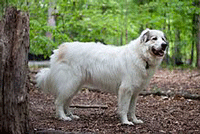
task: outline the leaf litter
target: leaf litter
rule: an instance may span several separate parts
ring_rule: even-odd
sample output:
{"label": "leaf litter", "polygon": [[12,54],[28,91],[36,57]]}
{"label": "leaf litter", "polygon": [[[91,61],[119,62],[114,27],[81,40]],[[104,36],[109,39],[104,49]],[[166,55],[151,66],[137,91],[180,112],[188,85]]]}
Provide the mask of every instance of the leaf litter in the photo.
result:
{"label": "leaf litter", "polygon": [[[136,124],[133,126],[121,125],[119,118],[117,114],[117,96],[109,93],[96,91],[90,91],[86,89],[81,90],[72,100],[72,105],[106,105],[109,107],[107,109],[97,108],[71,108],[74,114],[78,115],[81,118],[78,120],[66,121],[62,121],[55,118],[55,114],[54,95],[46,94],[41,91],[32,84],[29,95],[30,95],[30,102],[29,109],[30,121],[35,131],[46,130],[53,130],[58,132],[87,133],[156,133],[173,133],[185,133],[200,134],[200,101],[198,100],[186,99],[180,96],[169,97],[163,96],[150,95],[146,96],[139,96],[139,97],[136,109],[136,116],[145,122],[142,124]],[[164,69],[160,69],[162,70],[158,70],[152,79],[149,86],[147,90],[159,90],[169,92],[187,92],[193,94],[200,94],[200,76],[196,77],[190,77],[199,74],[199,70],[175,70],[171,71]],[[31,79],[35,79],[34,78],[35,73],[31,73]]]}

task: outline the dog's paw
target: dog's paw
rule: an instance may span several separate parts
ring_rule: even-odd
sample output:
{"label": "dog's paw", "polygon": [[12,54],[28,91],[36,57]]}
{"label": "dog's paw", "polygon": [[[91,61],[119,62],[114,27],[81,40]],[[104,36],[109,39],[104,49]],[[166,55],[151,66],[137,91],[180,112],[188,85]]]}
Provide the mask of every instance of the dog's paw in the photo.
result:
{"label": "dog's paw", "polygon": [[145,123],[141,120],[136,119],[132,121],[137,124],[140,124]]}
{"label": "dog's paw", "polygon": [[57,119],[64,121],[71,121],[73,119],[69,117],[60,117]]}
{"label": "dog's paw", "polygon": [[128,122],[123,122],[122,125],[134,125],[133,122],[127,121]]}
{"label": "dog's paw", "polygon": [[80,119],[80,117],[76,115],[70,115],[70,118],[75,119]]}

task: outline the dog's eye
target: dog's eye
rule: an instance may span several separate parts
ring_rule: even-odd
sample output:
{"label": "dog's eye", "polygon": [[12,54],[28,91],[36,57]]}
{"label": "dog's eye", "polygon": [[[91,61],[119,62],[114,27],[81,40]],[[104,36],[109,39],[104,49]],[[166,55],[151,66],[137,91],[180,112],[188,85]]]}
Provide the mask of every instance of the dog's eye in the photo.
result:
{"label": "dog's eye", "polygon": [[157,37],[152,37],[152,40],[157,40]]}
{"label": "dog's eye", "polygon": [[163,38],[162,36],[162,40],[166,42],[166,38]]}
{"label": "dog's eye", "polygon": [[164,34],[164,39],[167,40],[166,34],[165,36]]}

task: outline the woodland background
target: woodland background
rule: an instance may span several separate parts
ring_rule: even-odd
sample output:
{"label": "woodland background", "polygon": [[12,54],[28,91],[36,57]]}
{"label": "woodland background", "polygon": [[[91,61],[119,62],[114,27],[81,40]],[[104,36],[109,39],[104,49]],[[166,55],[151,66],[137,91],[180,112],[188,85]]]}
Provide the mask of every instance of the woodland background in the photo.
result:
{"label": "woodland background", "polygon": [[[194,0],[123,0],[52,0],[0,0],[0,132],[5,133],[33,133],[37,134],[44,133],[87,133],[189,133],[200,134],[200,89],[200,77],[199,71],[196,67],[200,68],[200,0]],[[84,106],[89,105],[89,108],[71,108],[82,119],[69,122],[58,120],[53,116],[55,115],[54,96],[45,94],[41,90],[36,87],[35,78],[35,74],[39,71],[38,67],[32,67],[28,68],[28,50],[29,56],[36,60],[41,60],[48,59],[54,49],[63,42],[84,41],[101,42],[105,44],[114,44],[118,46],[126,44],[139,36],[141,31],[147,28],[158,29],[162,30],[166,33],[170,46],[167,51],[163,66],[173,69],[159,69],[154,76],[151,81],[148,89],[140,94],[137,105],[136,115],[146,123],[142,124],[135,124],[133,127],[121,125],[117,115],[117,96],[112,94],[102,92],[97,89],[93,90],[85,88],[80,91],[75,97],[72,102],[72,106]],[[195,69],[182,69],[182,67],[195,67]],[[93,108],[96,106],[105,106],[105,109],[101,108]],[[179,64],[181,68],[173,68]],[[10,6],[19,8],[10,8]]]}
{"label": "woodland background", "polygon": [[0,0],[0,17],[2,18],[4,14],[4,10],[6,6],[10,5],[14,6],[23,11],[29,12],[30,18],[30,54],[41,55],[45,58],[49,57],[52,53],[53,49],[57,48],[57,46],[63,42],[69,42],[78,41],[87,42],[91,41],[96,42],[101,42],[105,44],[125,45],[139,36],[141,31],[147,28],[163,30],[166,34],[171,47],[167,50],[167,55],[163,64],[168,66],[181,65],[185,65],[191,67],[200,66],[200,10],[200,0],[123,0],[50,0]]}

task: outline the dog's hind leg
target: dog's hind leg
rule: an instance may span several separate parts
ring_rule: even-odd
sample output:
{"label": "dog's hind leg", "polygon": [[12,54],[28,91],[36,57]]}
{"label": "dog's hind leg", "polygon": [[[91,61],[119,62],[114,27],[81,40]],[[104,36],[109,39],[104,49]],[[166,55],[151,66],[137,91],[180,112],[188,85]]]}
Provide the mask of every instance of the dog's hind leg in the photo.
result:
{"label": "dog's hind leg", "polygon": [[121,87],[120,88],[118,92],[118,112],[121,119],[122,124],[133,125],[133,123],[129,121],[128,120],[127,116],[129,108],[129,106],[131,98],[132,93],[130,89],[129,88],[125,88]]}
{"label": "dog's hind leg", "polygon": [[144,122],[142,120],[138,120],[136,116],[135,115],[136,103],[138,98],[138,94],[140,93],[134,93],[136,94],[132,93],[134,94],[132,95],[130,104],[129,109],[129,114],[132,121],[137,124],[142,123]]}
{"label": "dog's hind leg", "polygon": [[79,119],[80,117],[76,115],[75,115],[70,111],[69,107],[71,103],[71,101],[74,95],[78,92],[80,88],[78,88],[74,94],[68,98],[67,97],[64,104],[64,108],[66,115],[72,119]]}
{"label": "dog's hind leg", "polygon": [[62,93],[59,95],[58,96],[55,103],[56,107],[56,115],[59,119],[64,120],[70,121],[70,120],[74,119],[78,119],[79,117],[75,115],[72,114],[69,110],[69,106],[71,102],[71,100],[76,93],[78,92],[78,88],[67,88],[66,90],[68,91],[64,93]]}
{"label": "dog's hind leg", "polygon": [[56,108],[56,117],[62,120],[66,121],[70,121],[73,120],[69,117],[67,117],[64,111],[64,103],[65,99],[62,99],[65,97],[63,95],[59,95],[56,100],[55,102]]}
{"label": "dog's hind leg", "polygon": [[55,103],[56,107],[56,115],[59,119],[63,120],[67,120],[68,121],[72,120],[72,118],[78,118],[78,116],[76,116],[70,113],[69,111],[69,107],[71,100],[76,93],[77,93],[81,86],[80,87],[81,83],[81,82],[80,78],[74,77],[70,77],[70,81],[69,79],[64,79],[64,78],[59,80],[57,84],[59,85],[57,85],[58,87],[58,91],[57,98]]}

